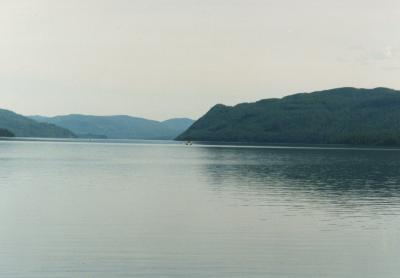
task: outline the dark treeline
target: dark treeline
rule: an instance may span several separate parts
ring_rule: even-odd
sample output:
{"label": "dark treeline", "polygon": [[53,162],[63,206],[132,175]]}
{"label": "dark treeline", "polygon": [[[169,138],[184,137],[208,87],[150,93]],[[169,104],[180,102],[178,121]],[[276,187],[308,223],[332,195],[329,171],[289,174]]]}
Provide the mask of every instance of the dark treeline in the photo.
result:
{"label": "dark treeline", "polygon": [[14,134],[7,129],[3,128],[0,128],[0,137],[15,137],[15,134]]}
{"label": "dark treeline", "polygon": [[379,145],[400,145],[400,92],[384,88],[368,89],[341,88],[318,92],[297,94],[279,99],[268,99],[259,101],[255,103],[245,103],[232,107],[221,105],[216,105],[204,116],[196,122],[185,132],[176,139],[181,140],[246,142],[289,143],[332,144]]}

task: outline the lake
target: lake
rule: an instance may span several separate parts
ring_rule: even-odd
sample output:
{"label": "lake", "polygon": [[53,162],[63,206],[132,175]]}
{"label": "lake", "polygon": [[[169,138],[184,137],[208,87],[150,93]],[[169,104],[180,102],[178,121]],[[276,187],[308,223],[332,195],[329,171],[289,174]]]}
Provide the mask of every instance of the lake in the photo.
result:
{"label": "lake", "polygon": [[380,149],[302,148],[197,145],[189,146],[173,142],[97,141],[51,141],[0,141],[0,277],[217,277],[330,277],[373,278],[400,277],[400,151]]}

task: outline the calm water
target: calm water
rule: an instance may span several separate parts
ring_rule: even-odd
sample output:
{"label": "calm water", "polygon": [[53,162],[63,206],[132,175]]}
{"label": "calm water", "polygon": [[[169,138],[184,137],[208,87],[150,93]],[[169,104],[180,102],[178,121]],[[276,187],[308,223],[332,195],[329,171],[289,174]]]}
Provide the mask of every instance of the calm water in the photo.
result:
{"label": "calm water", "polygon": [[400,277],[400,151],[386,150],[263,148],[196,146],[188,147],[178,144],[100,143],[70,142],[13,142],[1,141],[0,147],[0,277],[262,277],[372,277]]}

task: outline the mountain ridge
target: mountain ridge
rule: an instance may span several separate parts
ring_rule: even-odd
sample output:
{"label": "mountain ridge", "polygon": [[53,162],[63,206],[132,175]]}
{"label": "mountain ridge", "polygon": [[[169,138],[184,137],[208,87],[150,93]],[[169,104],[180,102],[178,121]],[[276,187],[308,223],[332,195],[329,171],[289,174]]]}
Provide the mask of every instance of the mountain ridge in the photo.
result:
{"label": "mountain ridge", "polygon": [[77,114],[70,114],[51,117],[39,116],[30,116],[30,118],[41,122],[51,123],[69,129],[81,137],[119,139],[173,139],[190,126],[194,121],[187,118],[175,118],[164,121],[158,121],[126,115],[97,116],[93,115]]}
{"label": "mountain ridge", "polygon": [[75,138],[76,136],[74,133],[64,128],[57,126],[53,124],[44,123],[40,123],[36,121],[29,118],[6,109],[0,109],[0,127],[9,131],[17,137],[28,137],[51,138]]}
{"label": "mountain ridge", "polygon": [[218,104],[214,106],[188,129],[175,139],[180,140],[205,141],[250,142],[275,143],[366,144],[378,145],[400,144],[400,91],[382,87],[369,89],[346,87],[320,91],[308,93],[298,93],[280,98],[264,99],[255,102],[238,104],[234,106],[229,106]]}

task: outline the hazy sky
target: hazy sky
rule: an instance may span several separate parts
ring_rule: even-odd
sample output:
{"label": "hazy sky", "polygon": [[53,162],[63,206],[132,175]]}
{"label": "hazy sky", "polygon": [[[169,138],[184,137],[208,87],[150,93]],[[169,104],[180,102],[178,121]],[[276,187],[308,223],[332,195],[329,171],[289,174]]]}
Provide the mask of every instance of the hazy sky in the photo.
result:
{"label": "hazy sky", "polygon": [[216,103],[233,104],[294,93],[345,86],[368,87],[384,86],[400,89],[400,0],[171,0],[0,0],[0,107],[14,110],[19,113],[51,115],[75,113],[98,114],[126,114],[158,119],[186,116],[195,118],[200,116]]}

